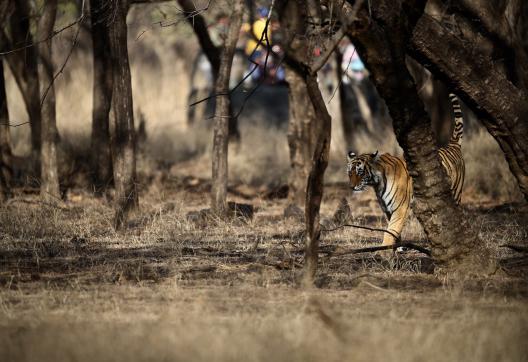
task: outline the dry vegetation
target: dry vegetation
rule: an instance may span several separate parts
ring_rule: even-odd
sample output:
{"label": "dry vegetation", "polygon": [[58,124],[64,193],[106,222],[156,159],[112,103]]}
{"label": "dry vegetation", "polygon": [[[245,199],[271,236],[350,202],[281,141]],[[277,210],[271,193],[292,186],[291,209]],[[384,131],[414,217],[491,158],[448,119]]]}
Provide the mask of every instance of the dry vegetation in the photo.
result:
{"label": "dry vegetation", "polygon": [[[81,186],[71,188],[62,207],[50,207],[39,203],[37,195],[19,190],[14,199],[0,208],[0,360],[9,361],[248,360],[331,360],[525,361],[528,354],[528,289],[526,265],[519,268],[519,254],[499,246],[506,243],[527,245],[527,213],[514,206],[522,199],[498,147],[484,132],[474,131],[463,143],[468,172],[463,197],[465,216],[472,219],[483,243],[490,247],[502,265],[492,277],[440,278],[432,274],[431,261],[416,252],[407,252],[389,261],[378,255],[363,254],[323,257],[317,282],[319,289],[307,293],[296,286],[302,260],[302,223],[281,217],[287,201],[265,197],[268,190],[287,181],[288,151],[284,130],[270,125],[258,115],[252,115],[254,122],[241,125],[242,144],[230,152],[230,200],[253,204],[257,210],[252,220],[189,222],[186,213],[208,207],[210,133],[203,127],[188,131],[184,126],[185,101],[188,88],[184,62],[174,49],[156,42],[158,35],[147,32],[138,43],[132,30],[131,49],[135,104],[146,116],[148,139],[138,165],[141,178],[141,211],[133,218],[126,232],[116,233],[111,226],[112,211],[110,201],[98,199]],[[65,147],[65,158],[84,153],[89,143],[91,91],[90,58],[79,54],[58,83],[58,121],[63,141],[73,146]],[[380,228],[386,224],[372,191],[351,195],[345,184],[343,156],[333,154],[321,214],[331,218],[343,196],[349,201],[353,222]],[[379,244],[382,235],[354,229],[341,229],[323,236],[323,251]],[[9,84],[9,108],[15,123],[25,121],[22,104],[10,77]],[[417,221],[412,217],[404,230],[403,239],[423,244],[425,237]],[[15,152],[20,155],[27,151],[27,128],[13,129]],[[393,151],[398,148],[392,136],[377,145],[364,138],[364,150]],[[148,58],[143,51],[146,43],[151,46]]]}

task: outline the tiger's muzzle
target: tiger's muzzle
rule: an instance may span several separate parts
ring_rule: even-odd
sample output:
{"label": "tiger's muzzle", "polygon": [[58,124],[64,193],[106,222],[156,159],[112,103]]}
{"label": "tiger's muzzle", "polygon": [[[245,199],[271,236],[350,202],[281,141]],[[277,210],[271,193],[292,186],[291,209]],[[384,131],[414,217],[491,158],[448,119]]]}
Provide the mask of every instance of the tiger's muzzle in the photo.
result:
{"label": "tiger's muzzle", "polygon": [[350,171],[348,177],[349,175],[349,184],[353,191],[363,191],[367,185],[368,181],[364,175],[362,176],[353,171]]}

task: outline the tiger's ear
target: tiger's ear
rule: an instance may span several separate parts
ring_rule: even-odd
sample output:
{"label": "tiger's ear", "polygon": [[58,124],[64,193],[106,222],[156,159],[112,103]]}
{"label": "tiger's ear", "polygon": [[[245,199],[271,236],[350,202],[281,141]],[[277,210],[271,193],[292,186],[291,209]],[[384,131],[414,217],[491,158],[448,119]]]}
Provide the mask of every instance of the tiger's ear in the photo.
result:
{"label": "tiger's ear", "polygon": [[377,161],[379,158],[378,154],[378,150],[375,151],[377,152],[372,153],[371,156],[374,161]]}
{"label": "tiger's ear", "polygon": [[354,152],[350,151],[349,151],[347,155],[349,160],[353,159],[356,155]]}

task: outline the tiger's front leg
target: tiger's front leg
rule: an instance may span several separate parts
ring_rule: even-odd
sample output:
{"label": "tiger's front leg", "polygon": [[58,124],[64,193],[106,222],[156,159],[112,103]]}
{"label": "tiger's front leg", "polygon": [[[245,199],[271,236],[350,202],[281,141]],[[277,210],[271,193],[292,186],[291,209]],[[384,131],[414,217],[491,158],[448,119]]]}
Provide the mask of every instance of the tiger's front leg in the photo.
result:
{"label": "tiger's front leg", "polygon": [[381,245],[393,245],[397,241],[393,234],[399,238],[402,230],[405,223],[409,208],[409,201],[405,201],[390,215],[387,229],[390,233],[386,232],[384,233],[383,244]]}

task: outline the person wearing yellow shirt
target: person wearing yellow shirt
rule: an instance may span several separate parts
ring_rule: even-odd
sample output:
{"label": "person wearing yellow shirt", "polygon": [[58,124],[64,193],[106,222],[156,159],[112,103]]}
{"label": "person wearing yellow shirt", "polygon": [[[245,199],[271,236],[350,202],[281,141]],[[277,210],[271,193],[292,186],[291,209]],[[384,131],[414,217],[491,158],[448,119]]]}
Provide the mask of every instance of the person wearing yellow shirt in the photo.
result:
{"label": "person wearing yellow shirt", "polygon": [[[248,37],[245,48],[245,53],[249,56],[255,51],[254,58],[258,58],[259,53],[261,53],[263,48],[263,44],[265,44],[265,39],[262,40],[262,44],[256,49],[258,42],[262,36],[265,30],[268,12],[268,9],[264,8],[259,8],[258,10],[259,18],[252,24],[251,29],[253,34],[250,34],[250,25],[246,23],[243,26],[243,31],[247,33]],[[267,36],[270,43],[271,43],[271,29],[272,28],[268,27],[267,32]]]}

